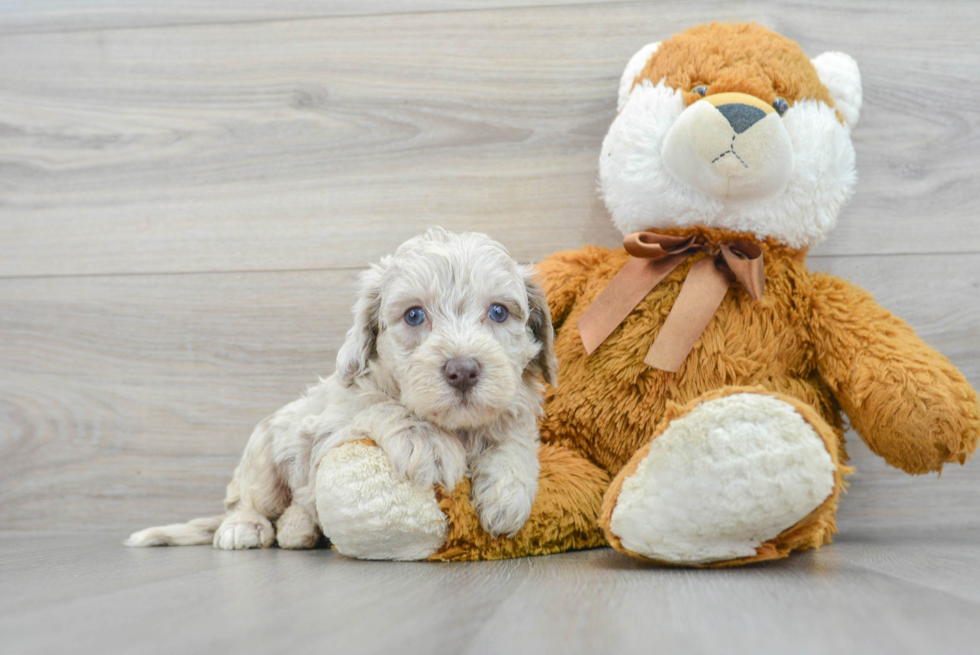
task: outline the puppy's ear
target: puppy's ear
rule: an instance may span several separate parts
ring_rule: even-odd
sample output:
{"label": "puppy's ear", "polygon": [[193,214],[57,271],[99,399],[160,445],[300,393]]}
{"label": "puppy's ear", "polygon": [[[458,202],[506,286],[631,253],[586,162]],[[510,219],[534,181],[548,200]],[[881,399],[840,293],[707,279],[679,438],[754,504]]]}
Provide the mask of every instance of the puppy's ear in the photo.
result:
{"label": "puppy's ear", "polygon": [[528,321],[528,328],[534,337],[541,345],[541,350],[529,366],[540,372],[546,381],[553,386],[557,386],[557,378],[558,362],[555,354],[554,345],[555,332],[553,327],[550,310],[544,290],[533,277],[533,268],[528,267],[525,271],[525,281],[530,313]]}
{"label": "puppy's ear", "polygon": [[358,298],[352,310],[354,317],[354,324],[348,331],[344,342],[338,352],[336,363],[336,370],[345,386],[350,386],[356,377],[364,373],[370,359],[374,355],[379,326],[381,280],[387,263],[383,260],[381,266],[374,265],[359,275],[359,289]]}

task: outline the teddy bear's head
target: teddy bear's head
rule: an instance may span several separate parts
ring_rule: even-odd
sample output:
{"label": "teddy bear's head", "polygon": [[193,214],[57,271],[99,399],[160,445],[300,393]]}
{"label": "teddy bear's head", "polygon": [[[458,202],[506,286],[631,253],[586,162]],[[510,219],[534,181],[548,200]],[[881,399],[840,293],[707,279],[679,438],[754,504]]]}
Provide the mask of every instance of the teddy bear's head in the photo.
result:
{"label": "teddy bear's head", "polygon": [[605,202],[617,227],[625,234],[647,229],[699,226],[729,229],[773,238],[792,247],[807,247],[819,241],[832,229],[841,206],[850,197],[856,176],[855,157],[850,132],[857,120],[862,101],[860,74],[856,62],[846,54],[830,51],[810,60],[796,43],[758,25],[713,23],[689,29],[665,41],[644,46],[628,63],[619,85],[618,114],[603,143],[600,164],[600,179]]}

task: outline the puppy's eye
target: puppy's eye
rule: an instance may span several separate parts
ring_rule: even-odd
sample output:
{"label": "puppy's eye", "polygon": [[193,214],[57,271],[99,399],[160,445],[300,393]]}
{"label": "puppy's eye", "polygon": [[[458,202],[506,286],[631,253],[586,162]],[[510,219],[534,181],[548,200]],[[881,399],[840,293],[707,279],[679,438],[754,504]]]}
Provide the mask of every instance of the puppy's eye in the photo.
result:
{"label": "puppy's eye", "polygon": [[507,319],[509,314],[507,309],[503,306],[499,304],[492,304],[488,312],[488,317],[493,321],[497,323],[502,323]]}
{"label": "puppy's eye", "polygon": [[691,90],[702,97],[706,96],[707,86],[705,85],[698,85]]}
{"label": "puppy's eye", "polygon": [[411,326],[417,326],[422,324],[426,319],[425,311],[420,307],[413,307],[405,312],[404,319],[407,324]]}
{"label": "puppy's eye", "polygon": [[782,98],[776,98],[773,102],[773,107],[781,117],[789,108],[788,102]]}

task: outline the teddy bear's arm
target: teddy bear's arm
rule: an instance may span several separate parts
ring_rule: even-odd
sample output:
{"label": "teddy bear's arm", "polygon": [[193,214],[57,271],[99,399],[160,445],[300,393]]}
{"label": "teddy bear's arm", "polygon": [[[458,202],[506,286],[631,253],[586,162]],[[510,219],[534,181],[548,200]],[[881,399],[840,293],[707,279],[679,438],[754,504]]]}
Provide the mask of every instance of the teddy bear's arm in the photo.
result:
{"label": "teddy bear's arm", "polygon": [[836,395],[853,426],[872,450],[890,464],[912,474],[941,470],[944,464],[952,462],[964,463],[977,446],[980,429],[980,406],[977,393],[948,359],[924,343],[907,324],[877,304],[869,293],[835,276],[820,273],[813,275],[813,334],[820,373]]}
{"label": "teddy bear's arm", "polygon": [[554,326],[559,328],[570,311],[580,293],[587,284],[595,268],[609,258],[609,249],[593,246],[588,246],[580,249],[555,253],[536,265],[537,276],[547,296]]}

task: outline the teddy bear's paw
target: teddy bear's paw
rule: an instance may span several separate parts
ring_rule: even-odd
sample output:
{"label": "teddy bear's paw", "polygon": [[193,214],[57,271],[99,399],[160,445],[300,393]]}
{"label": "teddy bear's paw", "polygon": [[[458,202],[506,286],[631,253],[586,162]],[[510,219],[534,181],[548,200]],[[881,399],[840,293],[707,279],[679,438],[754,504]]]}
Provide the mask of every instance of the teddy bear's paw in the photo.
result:
{"label": "teddy bear's paw", "polygon": [[423,488],[397,475],[387,455],[378,447],[354,441],[330,450],[320,462],[316,482],[316,506],[321,529],[339,552],[349,557],[377,560],[417,560],[426,559],[444,545],[447,537],[447,524],[432,488]]}
{"label": "teddy bear's paw", "polygon": [[638,453],[634,472],[628,467],[606,528],[627,552],[658,561],[680,564],[701,564],[756,556],[759,547],[813,512],[835,491],[835,465],[824,443],[813,427],[790,404],[768,395],[740,393],[700,403],[688,413],[676,419],[650,445],[648,454]]}

